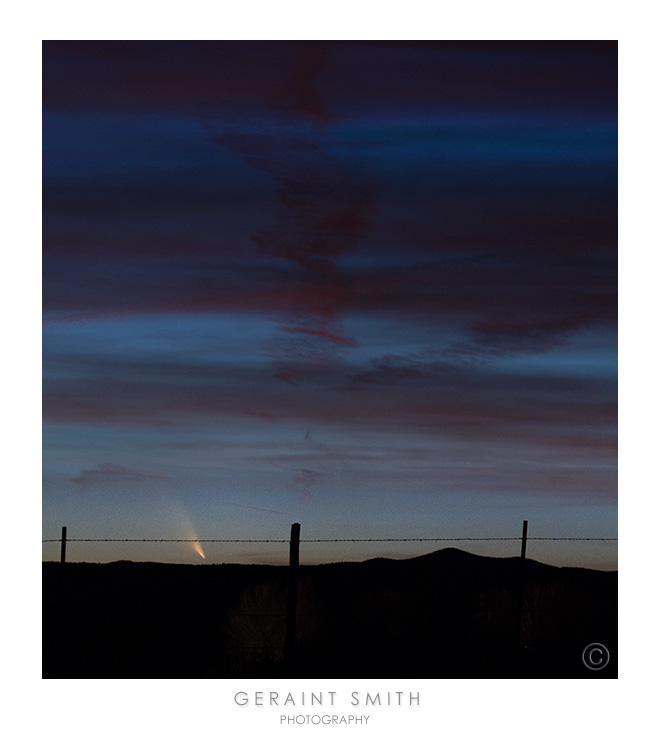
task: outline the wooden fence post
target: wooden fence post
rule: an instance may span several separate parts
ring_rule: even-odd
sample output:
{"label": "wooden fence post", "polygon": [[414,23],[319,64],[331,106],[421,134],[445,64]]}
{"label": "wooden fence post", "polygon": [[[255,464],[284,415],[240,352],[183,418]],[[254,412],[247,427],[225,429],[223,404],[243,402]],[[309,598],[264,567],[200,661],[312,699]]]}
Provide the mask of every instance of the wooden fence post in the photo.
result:
{"label": "wooden fence post", "polygon": [[525,570],[526,553],[527,539],[528,521],[524,519],[523,524],[521,554],[518,571],[517,600],[517,645],[522,647],[523,631],[523,611],[525,591],[526,587]]}
{"label": "wooden fence post", "polygon": [[64,564],[66,561],[66,553],[67,531],[67,527],[63,525],[62,529],[61,538],[60,563]]}
{"label": "wooden fence post", "polygon": [[300,529],[301,525],[295,522],[291,527],[287,599],[286,607],[285,630],[284,661],[287,678],[293,678],[296,673],[296,618],[298,590],[299,551]]}

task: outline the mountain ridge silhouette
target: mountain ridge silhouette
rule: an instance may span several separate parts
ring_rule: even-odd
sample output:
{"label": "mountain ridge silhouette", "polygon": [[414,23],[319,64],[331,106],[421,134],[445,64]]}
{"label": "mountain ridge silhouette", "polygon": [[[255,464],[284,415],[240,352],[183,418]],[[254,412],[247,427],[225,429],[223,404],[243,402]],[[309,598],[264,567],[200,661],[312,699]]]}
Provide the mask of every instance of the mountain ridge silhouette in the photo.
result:
{"label": "mountain ridge silhouette", "polygon": [[[611,677],[618,671],[613,661],[603,672],[588,672],[581,662],[582,649],[591,642],[603,642],[615,657],[617,648],[617,572],[555,566],[528,559],[482,556],[451,547],[409,558],[384,558],[299,566],[297,676],[325,678],[393,678]],[[43,672],[45,678],[113,678],[284,677],[283,646],[288,567],[262,564],[176,564],[120,560],[109,563],[43,563]]]}

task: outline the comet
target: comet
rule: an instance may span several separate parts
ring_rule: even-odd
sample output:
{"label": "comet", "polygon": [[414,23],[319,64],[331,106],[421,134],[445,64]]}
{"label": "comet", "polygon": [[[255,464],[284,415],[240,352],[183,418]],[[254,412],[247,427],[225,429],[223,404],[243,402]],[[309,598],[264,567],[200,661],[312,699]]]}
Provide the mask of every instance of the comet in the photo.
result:
{"label": "comet", "polygon": [[206,556],[195,528],[191,521],[189,516],[183,509],[179,503],[172,503],[171,506],[172,513],[177,521],[181,534],[185,541],[189,542],[196,554],[205,560]]}
{"label": "comet", "polygon": [[203,549],[199,540],[198,539],[193,542],[193,544],[194,550],[204,559],[206,558]]}

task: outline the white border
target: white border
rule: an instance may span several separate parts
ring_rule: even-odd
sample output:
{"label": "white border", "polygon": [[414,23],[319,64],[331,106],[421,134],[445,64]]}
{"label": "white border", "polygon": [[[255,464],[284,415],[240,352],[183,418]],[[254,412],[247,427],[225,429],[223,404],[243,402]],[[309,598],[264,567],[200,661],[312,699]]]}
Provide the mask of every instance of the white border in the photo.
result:
{"label": "white border", "polygon": [[[514,3],[463,3],[457,8],[418,2],[385,8],[379,3],[249,3],[235,11],[218,3],[192,2],[183,5],[127,2],[93,5],[69,2],[24,6],[5,15],[7,40],[3,48],[7,159],[5,203],[21,206],[7,209],[11,222],[6,228],[5,249],[10,256],[5,277],[11,277],[12,290],[5,293],[6,347],[5,389],[10,390],[10,444],[6,448],[7,530],[29,523],[25,553],[13,536],[5,546],[4,563],[12,565],[5,580],[6,607],[15,617],[5,631],[12,645],[4,672],[10,682],[10,708],[22,736],[62,739],[129,739],[234,738],[235,734],[297,733],[269,722],[268,713],[242,712],[231,701],[237,683],[228,680],[194,681],[46,681],[40,679],[39,620],[40,565],[30,554],[32,533],[40,531],[38,441],[40,349],[36,339],[27,360],[22,357],[27,325],[30,339],[40,304],[38,249],[40,234],[38,214],[40,169],[39,138],[40,39],[79,38],[384,38],[621,39],[621,371],[623,380],[621,402],[621,647],[621,679],[616,682],[500,681],[430,681],[409,683],[422,691],[422,712],[387,713],[379,722],[350,732],[393,738],[406,731],[419,738],[477,738],[495,733],[510,739],[617,738],[647,721],[648,685],[640,673],[651,665],[647,652],[655,601],[645,603],[648,584],[638,571],[649,544],[648,520],[633,503],[634,491],[645,500],[654,496],[653,474],[646,464],[653,460],[653,435],[654,405],[646,405],[646,392],[653,386],[652,333],[654,279],[648,254],[654,249],[654,236],[647,217],[654,209],[654,188],[648,178],[655,166],[647,160],[655,120],[649,109],[652,99],[650,21],[639,4],[609,5],[569,0],[543,5]],[[349,692],[355,681],[330,682],[338,691]],[[370,682],[396,690],[409,682]],[[270,689],[272,683],[251,681],[239,685]],[[299,732],[334,733],[331,726]],[[319,690],[324,683],[317,680],[303,684]],[[645,543],[645,551],[628,543]]]}

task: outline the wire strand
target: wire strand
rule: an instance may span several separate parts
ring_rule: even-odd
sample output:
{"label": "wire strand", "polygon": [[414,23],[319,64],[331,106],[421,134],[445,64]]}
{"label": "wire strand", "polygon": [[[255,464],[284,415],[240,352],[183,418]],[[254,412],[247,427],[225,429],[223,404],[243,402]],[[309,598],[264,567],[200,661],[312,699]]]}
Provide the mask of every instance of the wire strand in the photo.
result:
{"label": "wire strand", "polygon": [[[299,543],[367,542],[451,542],[474,541],[523,541],[522,537],[440,537],[436,538],[347,538],[325,539],[300,539]],[[158,542],[183,543],[290,543],[289,539],[213,539],[199,538],[195,539],[113,538],[66,538],[66,542]],[[527,537],[526,541],[617,541],[619,538],[585,537]],[[42,543],[55,542],[61,542],[61,538],[42,539]]]}

